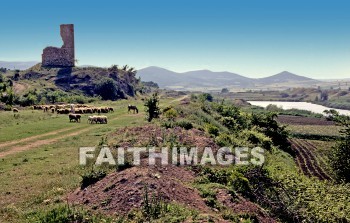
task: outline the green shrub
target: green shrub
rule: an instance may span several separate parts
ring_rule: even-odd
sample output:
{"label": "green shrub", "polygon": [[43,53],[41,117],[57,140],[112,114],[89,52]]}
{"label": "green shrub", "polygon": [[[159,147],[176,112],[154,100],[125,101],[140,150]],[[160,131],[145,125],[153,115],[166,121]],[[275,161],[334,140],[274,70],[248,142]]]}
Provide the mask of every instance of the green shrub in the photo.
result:
{"label": "green shrub", "polygon": [[177,116],[178,116],[177,111],[173,108],[171,108],[167,110],[163,113],[168,120],[170,120],[174,121]]}
{"label": "green shrub", "polygon": [[185,120],[181,120],[177,122],[176,121],[175,126],[178,126],[187,130],[191,129],[193,128],[193,124],[189,121]]}
{"label": "green shrub", "polygon": [[219,129],[215,126],[211,124],[206,124],[206,131],[210,134],[216,136],[220,135],[219,134]]}
{"label": "green shrub", "polygon": [[222,117],[221,119],[221,123],[226,127],[231,130],[233,130],[237,128],[237,123],[234,118],[230,117]]}
{"label": "green shrub", "polygon": [[219,146],[223,147],[226,146],[232,146],[232,140],[230,135],[226,133],[221,133],[223,134],[219,134],[215,139],[215,141]]}
{"label": "green shrub", "polygon": [[90,185],[94,184],[105,177],[107,175],[105,171],[101,170],[98,170],[96,171],[92,169],[91,171],[85,173],[81,176],[82,178],[81,185],[81,189],[83,189],[89,186]]}
{"label": "green shrub", "polygon": [[213,100],[213,96],[211,94],[207,93],[202,93],[204,94],[200,94],[198,98],[199,98],[199,100],[203,102],[206,101],[212,102]]}
{"label": "green shrub", "polygon": [[252,192],[251,189],[249,182],[249,181],[242,173],[235,171],[233,171],[231,175],[229,180],[229,184],[232,188],[235,191],[246,196],[250,196],[251,192]]}

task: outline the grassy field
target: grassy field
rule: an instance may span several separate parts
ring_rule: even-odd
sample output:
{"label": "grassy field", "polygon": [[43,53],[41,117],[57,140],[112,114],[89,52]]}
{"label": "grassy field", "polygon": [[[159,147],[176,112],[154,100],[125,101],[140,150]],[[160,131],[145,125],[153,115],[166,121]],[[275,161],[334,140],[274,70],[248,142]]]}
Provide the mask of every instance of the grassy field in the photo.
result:
{"label": "grassy field", "polygon": [[[20,118],[15,118],[11,112],[0,112],[1,127],[0,144],[0,153],[18,149],[18,151],[0,158],[0,222],[26,222],[26,217],[33,211],[40,209],[44,209],[49,206],[56,203],[64,203],[64,195],[78,187],[81,180],[80,174],[86,170],[79,166],[78,153],[78,148],[84,146],[95,146],[100,142],[102,137],[120,127],[129,126],[142,125],[146,122],[141,101],[131,101],[140,108],[140,114],[127,114],[127,104],[131,103],[130,101],[117,101],[103,104],[115,107],[115,112],[107,114],[109,121],[108,125],[98,124],[93,125],[87,123],[87,119],[83,115],[81,123],[70,123],[66,115],[46,114],[41,111],[36,111],[28,110],[20,111]],[[163,106],[169,104],[173,99],[163,100]],[[25,151],[21,151],[21,147],[29,147]],[[30,145],[34,142],[34,146]]]}
{"label": "grassy field", "polygon": [[339,136],[339,132],[341,129],[342,128],[338,126],[320,125],[289,125],[288,128],[291,132],[299,134],[309,134],[327,136]]}

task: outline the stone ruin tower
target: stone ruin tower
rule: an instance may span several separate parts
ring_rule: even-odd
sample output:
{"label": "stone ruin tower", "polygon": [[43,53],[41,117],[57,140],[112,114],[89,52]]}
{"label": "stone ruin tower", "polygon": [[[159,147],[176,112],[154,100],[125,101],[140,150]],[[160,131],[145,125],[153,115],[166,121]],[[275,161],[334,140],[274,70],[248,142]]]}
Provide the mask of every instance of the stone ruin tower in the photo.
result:
{"label": "stone ruin tower", "polygon": [[63,45],[61,48],[55,47],[50,46],[45,48],[43,51],[42,58],[42,66],[47,67],[74,67],[75,65],[75,59],[74,36],[74,25],[72,24],[63,24],[61,25],[60,26],[60,34],[63,41]]}

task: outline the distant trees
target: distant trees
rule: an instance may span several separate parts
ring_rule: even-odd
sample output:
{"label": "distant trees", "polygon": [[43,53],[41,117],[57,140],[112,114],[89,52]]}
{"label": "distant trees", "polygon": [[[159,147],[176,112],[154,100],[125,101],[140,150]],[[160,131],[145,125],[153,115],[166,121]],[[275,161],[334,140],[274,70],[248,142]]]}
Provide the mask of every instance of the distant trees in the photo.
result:
{"label": "distant trees", "polygon": [[222,94],[229,93],[229,90],[227,88],[223,88],[221,91]]}
{"label": "distant trees", "polygon": [[283,111],[283,108],[282,107],[278,107],[278,106],[273,104],[269,104],[265,109],[268,111],[273,112],[279,112]]}
{"label": "distant trees", "polygon": [[18,81],[20,77],[20,76],[19,72],[15,72],[15,73],[12,79],[15,81]]}
{"label": "distant trees", "polygon": [[7,69],[7,68],[0,67],[0,73],[6,73]]}
{"label": "distant trees", "polygon": [[0,102],[4,103],[11,108],[11,107],[14,103],[15,97],[15,95],[12,89],[13,84],[11,80],[8,79],[4,76],[0,74]]}
{"label": "distant trees", "polygon": [[289,94],[288,93],[282,93],[279,95],[283,98],[285,98],[289,97]]}
{"label": "distant trees", "polygon": [[326,91],[322,91],[321,94],[320,98],[322,102],[323,101],[327,101],[329,96],[328,97],[328,92]]}
{"label": "distant trees", "polygon": [[146,82],[142,82],[143,85],[147,87],[158,88],[159,88],[159,85],[156,83],[152,81],[148,81]]}
{"label": "distant trees", "polygon": [[208,101],[211,102],[213,101],[213,96],[211,94],[207,93],[202,93],[204,94],[199,95],[199,100],[202,102]]}

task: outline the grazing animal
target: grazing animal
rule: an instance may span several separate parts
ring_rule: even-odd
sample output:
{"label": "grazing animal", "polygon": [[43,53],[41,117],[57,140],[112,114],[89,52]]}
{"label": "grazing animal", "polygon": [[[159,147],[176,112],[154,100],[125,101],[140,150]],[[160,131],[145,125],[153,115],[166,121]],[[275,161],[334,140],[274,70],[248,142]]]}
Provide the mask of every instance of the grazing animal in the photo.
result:
{"label": "grazing animal", "polygon": [[137,114],[138,112],[138,108],[136,106],[132,105],[129,104],[128,107],[128,113],[132,112],[130,111],[133,110],[134,115],[136,111]]}
{"label": "grazing animal", "polygon": [[88,123],[92,124],[94,123],[98,124],[96,123],[101,124],[106,124],[108,123],[107,116],[89,116],[88,119]]}
{"label": "grazing animal", "polygon": [[70,122],[75,121],[76,122],[80,122],[81,115],[77,114],[69,114],[69,118]]}
{"label": "grazing animal", "polygon": [[16,113],[20,112],[19,111],[17,108],[13,108],[13,112]]}

